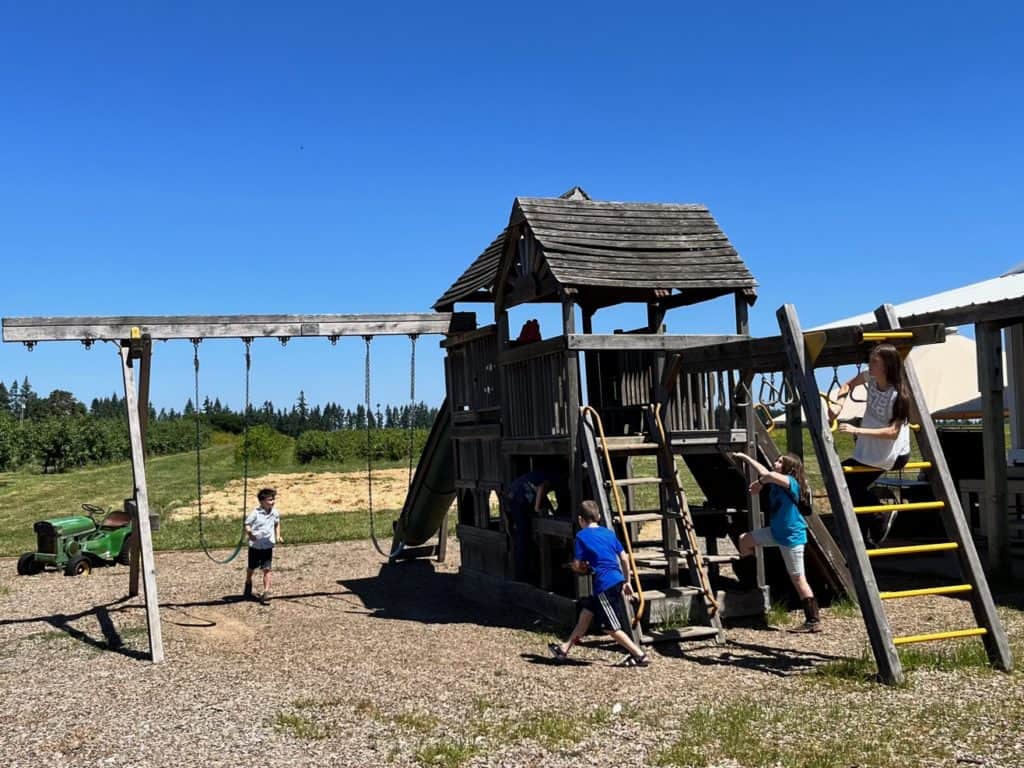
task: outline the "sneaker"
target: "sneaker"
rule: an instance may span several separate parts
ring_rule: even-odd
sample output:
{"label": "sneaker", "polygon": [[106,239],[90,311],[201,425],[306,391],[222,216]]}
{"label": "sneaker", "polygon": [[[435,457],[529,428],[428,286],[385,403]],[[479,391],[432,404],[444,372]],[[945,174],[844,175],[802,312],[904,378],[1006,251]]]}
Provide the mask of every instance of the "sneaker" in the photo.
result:
{"label": "sneaker", "polygon": [[794,633],[818,633],[822,632],[822,622],[819,621],[815,622],[806,621],[798,627],[789,630]]}
{"label": "sneaker", "polygon": [[628,655],[621,661],[614,666],[622,667],[646,667],[650,665],[650,660],[648,654],[644,653],[640,656]]}
{"label": "sneaker", "polygon": [[270,591],[265,591],[262,595],[260,599],[261,604],[268,605],[270,601],[271,595]]}
{"label": "sneaker", "polygon": [[568,659],[568,654],[562,648],[560,644],[552,642],[548,645],[548,649],[556,662],[561,663]]}

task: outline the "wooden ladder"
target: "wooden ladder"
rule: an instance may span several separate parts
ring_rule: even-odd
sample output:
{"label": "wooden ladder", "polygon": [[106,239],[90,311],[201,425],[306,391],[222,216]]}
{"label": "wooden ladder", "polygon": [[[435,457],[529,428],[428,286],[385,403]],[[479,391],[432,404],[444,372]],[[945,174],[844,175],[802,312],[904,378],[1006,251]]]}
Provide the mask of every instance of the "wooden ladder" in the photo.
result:
{"label": "wooden ladder", "polygon": [[[905,379],[910,398],[911,421],[915,423],[918,445],[924,461],[914,466],[927,471],[936,501],[853,507],[843,468],[836,453],[827,417],[823,410],[813,367],[822,344],[807,345],[793,305],[784,305],[777,313],[791,375],[798,391],[835,518],[881,680],[896,685],[904,679],[897,647],[909,643],[981,636],[992,666],[1008,672],[1013,666],[1007,638],[999,618],[952,480],[912,362],[905,359]],[[973,610],[976,626],[894,638],[883,607],[884,600],[943,594],[966,594]],[[945,551],[956,553],[963,579],[961,584],[880,593],[870,564],[873,559]],[[932,509],[940,512],[949,541],[942,543],[866,550],[856,515],[890,511],[912,512]],[[896,340],[907,342],[891,304],[875,310],[880,331],[864,338],[871,341]]]}
{"label": "wooden ladder", "polygon": [[[720,617],[697,541],[684,491],[679,484],[674,458],[664,438],[664,430],[649,429],[650,436],[639,435],[627,442],[606,439],[599,415],[592,408],[584,407],[581,411],[580,430],[581,450],[591,485],[606,526],[618,531],[629,554],[635,579],[634,586],[641,600],[637,613],[638,618],[649,604],[648,595],[699,594],[710,626],[690,627],[684,631],[662,635],[664,639],[724,638]],[[648,454],[657,453],[659,474],[651,477],[616,478],[612,469],[611,456]],[[660,521],[662,534],[656,557],[639,555],[633,551],[629,525]],[[623,488],[653,484],[659,486],[659,509],[637,512],[626,511],[622,496]],[[663,569],[666,577],[666,590],[644,592],[639,571],[641,567]],[[680,587],[679,558],[685,558],[691,584],[690,588]],[[655,418],[651,426],[660,425],[660,418]],[[651,405],[649,413],[655,414],[657,406]],[[685,542],[681,548],[679,542],[681,534]]]}

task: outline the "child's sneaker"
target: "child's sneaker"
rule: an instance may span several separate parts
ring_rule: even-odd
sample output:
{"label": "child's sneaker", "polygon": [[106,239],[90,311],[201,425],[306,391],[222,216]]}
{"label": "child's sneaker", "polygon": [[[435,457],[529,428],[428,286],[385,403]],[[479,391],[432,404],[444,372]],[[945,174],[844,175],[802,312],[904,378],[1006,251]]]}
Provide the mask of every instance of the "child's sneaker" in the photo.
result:
{"label": "child's sneaker", "polygon": [[563,650],[560,644],[552,642],[548,646],[548,648],[555,661],[559,663],[565,662],[568,658],[568,654]]}
{"label": "child's sneaker", "polygon": [[262,605],[269,605],[271,594],[269,590],[264,592],[261,597],[260,601]]}
{"label": "child's sneaker", "polygon": [[818,633],[822,632],[822,621],[806,621],[801,625],[789,631],[796,633]]}
{"label": "child's sneaker", "polygon": [[650,665],[650,660],[647,653],[644,653],[639,656],[628,655],[615,666],[623,667],[646,667]]}

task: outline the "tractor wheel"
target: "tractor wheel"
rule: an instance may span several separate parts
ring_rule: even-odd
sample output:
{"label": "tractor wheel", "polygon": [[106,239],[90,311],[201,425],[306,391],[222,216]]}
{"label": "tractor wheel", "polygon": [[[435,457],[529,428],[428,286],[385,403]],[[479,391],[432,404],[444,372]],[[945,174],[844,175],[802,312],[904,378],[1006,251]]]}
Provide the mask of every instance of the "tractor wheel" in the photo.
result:
{"label": "tractor wheel", "polygon": [[90,575],[92,570],[92,565],[90,560],[85,555],[79,554],[73,557],[67,564],[64,571],[66,576]]}
{"label": "tractor wheel", "polygon": [[125,537],[120,551],[116,559],[116,562],[121,565],[130,565],[130,555],[132,547],[137,546],[137,537],[135,533],[132,533]]}
{"label": "tractor wheel", "polygon": [[18,575],[34,575],[39,573],[43,570],[43,566],[35,560],[35,553],[24,553],[19,558],[17,565],[17,571]]}

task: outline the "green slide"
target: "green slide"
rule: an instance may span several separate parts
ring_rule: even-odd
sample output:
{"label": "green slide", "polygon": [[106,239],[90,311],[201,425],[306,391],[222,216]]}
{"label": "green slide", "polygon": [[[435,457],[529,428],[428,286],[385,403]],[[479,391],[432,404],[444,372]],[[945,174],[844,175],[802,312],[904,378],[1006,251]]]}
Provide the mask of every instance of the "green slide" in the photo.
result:
{"label": "green slide", "polygon": [[397,555],[402,548],[420,546],[429,540],[438,530],[455,497],[455,469],[452,449],[450,408],[446,399],[443,403],[432,427],[417,466],[415,474],[400,516],[395,525],[394,540],[391,551]]}

